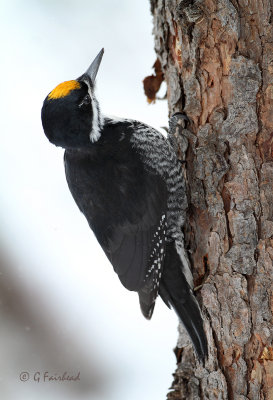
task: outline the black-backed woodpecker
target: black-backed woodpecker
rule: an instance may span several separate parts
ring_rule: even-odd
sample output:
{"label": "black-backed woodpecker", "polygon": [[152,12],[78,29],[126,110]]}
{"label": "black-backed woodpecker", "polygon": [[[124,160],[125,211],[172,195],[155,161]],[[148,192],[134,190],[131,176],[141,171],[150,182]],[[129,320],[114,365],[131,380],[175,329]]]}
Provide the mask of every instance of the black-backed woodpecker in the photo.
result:
{"label": "black-backed woodpecker", "polygon": [[192,290],[193,284],[187,254],[184,248],[184,239],[182,231],[187,207],[185,183],[181,173],[181,168],[170,140],[151,127],[143,123],[129,119],[117,119],[102,114],[95,93],[95,80],[104,51],[102,49],[84,74],[77,79],[61,83],[46,97],[42,109],[42,122],[45,133],[50,142],[65,149],[64,158],[66,178],[69,188],[76,203],[86,219],[123,285],[130,290],[138,292],[140,305],[143,315],[149,320],[152,315],[156,299],[159,294],[168,307],[172,307],[187,330],[199,359],[204,360],[207,355],[207,342],[200,309]]}

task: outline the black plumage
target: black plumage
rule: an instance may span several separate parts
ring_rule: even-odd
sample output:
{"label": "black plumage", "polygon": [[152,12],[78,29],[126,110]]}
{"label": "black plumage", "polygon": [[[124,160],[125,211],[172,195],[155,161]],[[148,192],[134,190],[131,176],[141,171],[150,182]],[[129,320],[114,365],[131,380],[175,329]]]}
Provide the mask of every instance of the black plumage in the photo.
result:
{"label": "black plumage", "polygon": [[57,86],[46,98],[42,110],[42,122],[46,136],[54,144],[65,148],[64,162],[68,185],[74,199],[90,226],[123,285],[128,289],[138,292],[141,309],[144,316],[150,320],[158,293],[167,305],[173,307],[190,335],[198,357],[203,361],[207,354],[207,345],[201,313],[192,289],[192,279],[186,253],[184,249],[182,227],[187,206],[184,181],[181,176],[179,164],[170,142],[152,128],[137,121],[129,120],[117,120],[102,115],[94,93],[94,81],[104,51],[101,51],[85,74],[76,80],[65,82]]}
{"label": "black plumage", "polygon": [[127,289],[138,291],[143,283],[152,246],[152,239],[155,232],[160,223],[161,216],[166,213],[167,202],[166,186],[162,178],[154,172],[145,169],[138,153],[129,145],[128,141],[133,129],[129,123],[111,125],[106,123],[101,139],[85,148],[66,150],[64,155],[66,176],[70,190],[78,206],[85,216],[96,237],[123,284]]}
{"label": "black plumage", "polygon": [[192,296],[191,289],[185,277],[181,272],[181,268],[180,266],[181,262],[175,248],[174,241],[166,244],[166,250],[165,263],[169,268],[163,268],[162,280],[161,281],[159,293],[166,304],[173,307],[190,336],[196,351],[200,359],[204,359],[207,354],[207,344],[206,337],[203,333],[203,322],[200,316],[200,310],[197,301],[194,300]]}

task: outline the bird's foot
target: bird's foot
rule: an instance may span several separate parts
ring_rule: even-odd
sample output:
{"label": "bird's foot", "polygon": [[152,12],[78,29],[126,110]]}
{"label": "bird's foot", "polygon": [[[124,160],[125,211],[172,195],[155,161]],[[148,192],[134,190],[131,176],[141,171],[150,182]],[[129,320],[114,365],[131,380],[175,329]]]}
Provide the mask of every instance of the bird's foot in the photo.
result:
{"label": "bird's foot", "polygon": [[186,129],[187,126],[190,122],[190,120],[186,114],[181,112],[176,112],[170,117],[169,122],[169,134],[171,135],[175,135],[177,126],[178,126],[183,129]]}
{"label": "bird's foot", "polygon": [[169,126],[168,137],[170,142],[178,157],[181,161],[185,161],[185,153],[187,149],[188,145],[188,141],[186,131],[187,133],[187,126],[190,122],[190,121],[186,114],[181,112],[176,112],[178,113],[173,114],[169,120]]}
{"label": "bird's foot", "polygon": [[203,284],[199,285],[193,288],[194,293],[195,292],[199,290],[203,287]]}

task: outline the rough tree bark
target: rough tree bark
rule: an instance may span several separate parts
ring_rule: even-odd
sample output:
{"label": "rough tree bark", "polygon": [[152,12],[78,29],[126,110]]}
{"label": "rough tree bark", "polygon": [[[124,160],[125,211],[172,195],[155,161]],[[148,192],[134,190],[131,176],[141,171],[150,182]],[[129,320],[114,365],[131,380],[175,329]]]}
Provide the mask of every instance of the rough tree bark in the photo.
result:
{"label": "rough tree bark", "polygon": [[167,85],[167,94],[170,114],[184,110],[192,121],[188,128],[180,133],[181,157],[186,156],[185,171],[189,196],[189,213],[185,233],[194,273],[195,285],[202,285],[197,294],[205,316],[210,349],[209,358],[204,368],[196,362],[192,349],[181,327],[177,353],[178,365],[168,399],[273,399],[273,350],[272,346],[273,330],[272,322],[273,302],[273,149],[273,45],[272,0],[151,0],[151,8],[154,19],[155,48],[157,55],[157,78],[149,81],[152,85],[162,78],[160,74],[160,63]]}

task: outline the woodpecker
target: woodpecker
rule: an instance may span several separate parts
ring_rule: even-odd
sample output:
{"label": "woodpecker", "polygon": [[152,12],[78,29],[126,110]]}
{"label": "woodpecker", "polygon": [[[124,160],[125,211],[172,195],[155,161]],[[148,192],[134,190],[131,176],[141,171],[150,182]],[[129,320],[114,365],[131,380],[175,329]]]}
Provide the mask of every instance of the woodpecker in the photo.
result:
{"label": "woodpecker", "polygon": [[207,356],[207,341],[203,326],[203,320],[198,303],[193,293],[193,283],[182,232],[187,206],[185,183],[181,173],[181,166],[176,156],[170,137],[166,138],[159,132],[146,124],[130,119],[117,119],[102,114],[95,93],[95,80],[104,52],[103,48],[84,74],[77,79],[63,82],[50,92],[44,101],[41,115],[44,132],[50,142],[65,149],[64,156],[65,172],[68,185],[77,206],[87,219],[88,223],[122,283],[127,289],[138,293],[141,311],[148,320],[152,317],[156,299],[158,294],[169,308],[173,308],[189,334],[199,360],[204,361]]}

